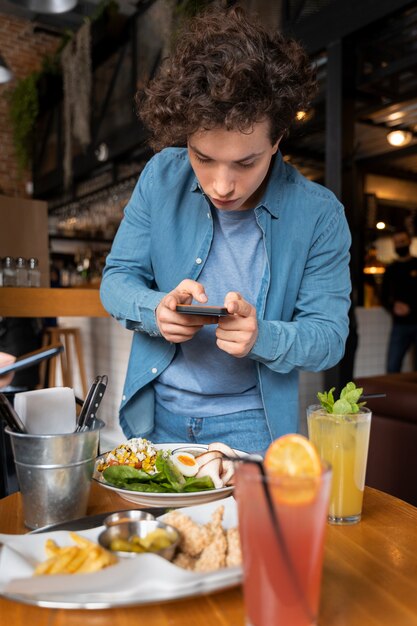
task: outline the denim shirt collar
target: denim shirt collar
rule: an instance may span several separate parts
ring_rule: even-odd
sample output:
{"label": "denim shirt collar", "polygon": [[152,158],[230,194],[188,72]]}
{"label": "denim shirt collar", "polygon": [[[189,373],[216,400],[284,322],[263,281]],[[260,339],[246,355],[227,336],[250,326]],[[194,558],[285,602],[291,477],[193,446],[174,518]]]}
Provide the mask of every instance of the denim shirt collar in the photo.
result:
{"label": "denim shirt collar", "polygon": [[[279,216],[279,206],[282,193],[287,177],[285,165],[281,153],[278,151],[271,162],[271,169],[267,186],[262,199],[256,208],[263,208],[269,211],[273,217],[278,218]],[[205,195],[196,176],[192,183],[190,190],[192,192],[198,192]]]}

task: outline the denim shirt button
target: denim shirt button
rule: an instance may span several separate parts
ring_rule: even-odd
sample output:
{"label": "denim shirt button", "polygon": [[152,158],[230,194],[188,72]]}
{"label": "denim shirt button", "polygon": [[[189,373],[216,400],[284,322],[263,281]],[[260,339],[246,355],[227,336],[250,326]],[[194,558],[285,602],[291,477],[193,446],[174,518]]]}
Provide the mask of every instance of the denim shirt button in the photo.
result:
{"label": "denim shirt button", "polygon": [[211,219],[211,214],[209,211],[207,214],[208,219]]}
{"label": "denim shirt button", "polygon": [[152,373],[155,374],[156,374],[158,370],[156,369],[158,368],[153,367],[151,370]]}
{"label": "denim shirt button", "polygon": [[198,257],[195,262],[197,263],[195,264],[200,264],[202,263],[202,259],[199,257]]}
{"label": "denim shirt button", "polygon": [[123,395],[122,398],[123,401],[127,400],[126,399],[126,395]]}

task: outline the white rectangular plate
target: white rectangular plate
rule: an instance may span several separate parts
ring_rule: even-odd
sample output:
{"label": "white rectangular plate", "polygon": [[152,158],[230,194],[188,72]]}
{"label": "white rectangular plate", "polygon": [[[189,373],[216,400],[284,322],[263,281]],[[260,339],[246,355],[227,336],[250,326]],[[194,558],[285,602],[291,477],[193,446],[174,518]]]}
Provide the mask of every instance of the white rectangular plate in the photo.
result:
{"label": "white rectangular plate", "polygon": [[[0,540],[4,545],[0,553],[0,595],[19,602],[50,608],[83,609],[94,609],[146,604],[168,600],[173,600],[218,591],[240,584],[242,579],[242,567],[225,568],[211,573],[197,573],[180,568],[160,557],[152,554],[141,554],[135,559],[122,559],[115,565],[91,574],[43,576],[32,577],[35,564],[45,559],[44,545],[48,538],[54,539],[61,545],[72,544],[68,531],[57,531],[36,534],[16,535],[0,535]],[[223,527],[228,528],[237,526],[237,508],[233,496],[219,502],[212,502],[188,508],[183,512],[197,522],[204,523],[209,522],[212,512],[219,506],[224,504],[225,508]],[[80,535],[96,540],[103,526],[83,531],[79,531]],[[146,578],[142,575],[146,570]]]}

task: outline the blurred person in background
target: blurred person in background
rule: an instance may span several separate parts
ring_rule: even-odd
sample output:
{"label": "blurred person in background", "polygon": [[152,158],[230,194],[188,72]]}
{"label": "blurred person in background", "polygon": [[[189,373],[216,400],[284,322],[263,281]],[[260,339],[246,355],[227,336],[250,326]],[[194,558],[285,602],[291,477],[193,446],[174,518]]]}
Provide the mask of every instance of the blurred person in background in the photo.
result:
{"label": "blurred person in background", "polygon": [[407,230],[399,230],[393,236],[393,244],[398,258],[386,268],[382,285],[381,301],[384,307],[392,315],[392,326],[389,341],[387,359],[387,373],[401,372],[404,358],[410,347],[414,346],[414,359],[416,358],[417,346],[417,258],[410,254],[411,238]]}

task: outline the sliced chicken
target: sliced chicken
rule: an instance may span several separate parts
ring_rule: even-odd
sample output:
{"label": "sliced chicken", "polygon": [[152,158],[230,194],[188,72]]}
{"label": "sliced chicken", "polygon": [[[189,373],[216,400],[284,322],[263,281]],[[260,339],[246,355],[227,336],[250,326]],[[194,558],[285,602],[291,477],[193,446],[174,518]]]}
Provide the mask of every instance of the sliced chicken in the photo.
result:
{"label": "sliced chicken", "polygon": [[223,481],[224,486],[231,484],[233,479],[235,470],[233,461],[223,459],[222,462],[222,471],[220,476],[222,481]]}
{"label": "sliced chicken", "polygon": [[197,474],[197,478],[205,476],[209,476],[212,480],[215,488],[222,488],[224,485],[223,481],[220,476],[222,468],[222,463],[221,458],[213,458],[201,466]]}
{"label": "sliced chicken", "polygon": [[220,451],[214,450],[208,451],[203,453],[195,457],[198,465],[200,468],[204,465],[210,461],[214,459],[222,459],[222,454]]}
{"label": "sliced chicken", "polygon": [[232,448],[225,444],[221,442],[214,442],[208,445],[208,450],[211,451],[218,451],[220,452],[227,457],[234,458],[238,458],[237,454]]}

